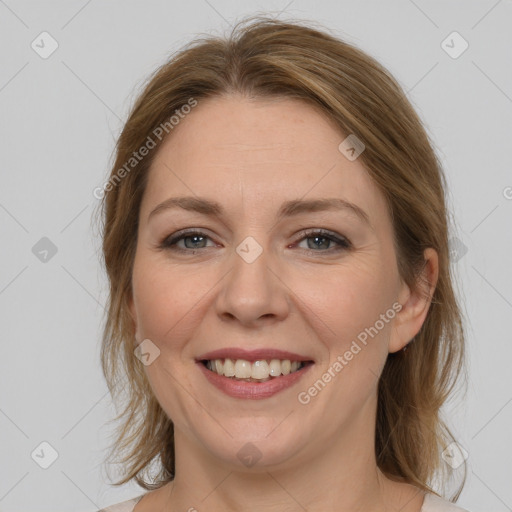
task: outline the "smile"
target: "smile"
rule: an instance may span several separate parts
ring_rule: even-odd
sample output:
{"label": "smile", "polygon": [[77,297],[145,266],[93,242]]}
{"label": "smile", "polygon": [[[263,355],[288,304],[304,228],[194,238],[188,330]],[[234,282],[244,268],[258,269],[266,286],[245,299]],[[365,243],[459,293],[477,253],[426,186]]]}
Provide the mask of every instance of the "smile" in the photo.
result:
{"label": "smile", "polygon": [[268,360],[257,360],[252,362],[242,359],[238,359],[234,360],[227,358],[223,359],[208,360],[203,362],[208,369],[220,375],[237,380],[242,380],[248,382],[265,382],[271,379],[291,374],[301,369],[307,362],[274,359]]}
{"label": "smile", "polygon": [[248,351],[241,349],[223,349],[203,355],[196,360],[197,365],[209,383],[231,397],[246,399],[263,399],[271,396],[294,385],[313,365],[315,361],[299,355],[273,349]]}

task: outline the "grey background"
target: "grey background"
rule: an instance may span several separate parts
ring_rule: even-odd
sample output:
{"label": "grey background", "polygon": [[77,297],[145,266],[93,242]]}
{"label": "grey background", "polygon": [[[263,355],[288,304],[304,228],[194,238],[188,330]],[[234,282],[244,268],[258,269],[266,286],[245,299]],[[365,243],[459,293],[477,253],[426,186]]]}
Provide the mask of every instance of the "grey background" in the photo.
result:
{"label": "grey background", "polygon": [[[268,11],[284,20],[292,17],[316,20],[373,55],[395,75],[422,117],[442,159],[450,185],[450,206],[457,220],[455,251],[460,256],[455,266],[466,309],[470,375],[467,398],[460,396],[444,408],[459,442],[468,452],[468,481],[458,504],[475,512],[512,510],[511,461],[512,390],[510,364],[512,349],[509,320],[512,316],[512,228],[512,181],[510,147],[512,112],[512,4],[511,0],[453,1],[398,0],[390,1],[244,1],[214,0],[166,1],[32,1],[0,0],[0,120],[1,159],[0,216],[1,227],[0,294],[2,353],[0,360],[0,511],[89,511],[141,494],[138,486],[110,487],[102,461],[112,427],[106,423],[115,415],[99,366],[99,344],[107,284],[99,263],[100,238],[91,228],[91,216],[97,203],[92,191],[104,181],[117,135],[143,80],[176,49],[200,32],[222,32],[244,15]],[[459,58],[450,57],[440,44],[455,30],[470,44]],[[60,46],[45,60],[30,45],[47,30]],[[39,444],[46,440],[59,454],[49,469],[42,469],[31,456],[35,449],[41,464],[52,452]],[[449,43],[457,51],[460,42]]]}

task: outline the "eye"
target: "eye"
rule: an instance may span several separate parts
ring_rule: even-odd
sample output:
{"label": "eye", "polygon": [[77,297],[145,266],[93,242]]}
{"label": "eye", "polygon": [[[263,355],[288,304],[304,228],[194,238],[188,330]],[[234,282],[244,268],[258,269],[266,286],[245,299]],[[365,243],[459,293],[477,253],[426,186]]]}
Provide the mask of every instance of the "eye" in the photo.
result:
{"label": "eye", "polygon": [[[312,243],[307,242],[307,247],[303,249],[312,252],[331,252],[351,249],[351,243],[345,237],[336,235],[336,234],[326,230],[320,229],[307,231],[305,234],[298,242],[312,240]],[[338,246],[333,248],[326,247],[333,243]],[[319,249],[327,249],[325,250],[317,250]]]}
{"label": "eye", "polygon": [[[209,237],[203,232],[190,230],[192,231],[179,232],[166,238],[160,243],[159,248],[174,250],[181,252],[190,252],[190,250],[198,249],[202,249],[206,247],[205,244]],[[184,241],[185,248],[177,245],[180,241]]]}

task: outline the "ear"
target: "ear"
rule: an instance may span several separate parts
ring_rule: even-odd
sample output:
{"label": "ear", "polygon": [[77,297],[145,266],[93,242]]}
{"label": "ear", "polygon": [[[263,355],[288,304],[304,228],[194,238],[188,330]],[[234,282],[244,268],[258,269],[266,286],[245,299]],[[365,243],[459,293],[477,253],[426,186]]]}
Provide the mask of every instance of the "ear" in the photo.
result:
{"label": "ear", "polygon": [[389,352],[394,353],[404,348],[414,337],[420,330],[424,322],[428,312],[437,282],[439,273],[438,256],[437,252],[432,248],[427,248],[424,252],[424,256],[425,262],[421,273],[418,278],[415,288],[412,291],[404,282],[399,294],[398,301],[402,306],[402,308],[395,317],[394,323],[389,342]]}

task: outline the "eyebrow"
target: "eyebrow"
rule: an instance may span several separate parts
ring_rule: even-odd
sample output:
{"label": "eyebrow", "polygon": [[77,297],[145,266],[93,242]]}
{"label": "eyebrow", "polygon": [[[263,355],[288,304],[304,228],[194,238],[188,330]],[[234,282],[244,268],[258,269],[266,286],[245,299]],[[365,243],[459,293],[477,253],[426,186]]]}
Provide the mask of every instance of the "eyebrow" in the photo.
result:
{"label": "eyebrow", "polygon": [[[278,220],[288,217],[298,215],[304,213],[317,212],[331,210],[345,210],[353,213],[371,227],[371,225],[368,214],[361,208],[355,204],[340,198],[321,198],[323,199],[301,200],[290,200],[283,203],[277,215]],[[159,204],[152,210],[148,216],[148,222],[154,215],[170,209],[180,208],[185,210],[216,217],[222,217],[224,210],[222,206],[217,202],[201,198],[189,196],[171,197]]]}

